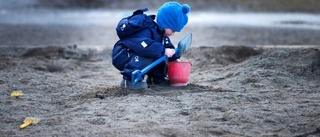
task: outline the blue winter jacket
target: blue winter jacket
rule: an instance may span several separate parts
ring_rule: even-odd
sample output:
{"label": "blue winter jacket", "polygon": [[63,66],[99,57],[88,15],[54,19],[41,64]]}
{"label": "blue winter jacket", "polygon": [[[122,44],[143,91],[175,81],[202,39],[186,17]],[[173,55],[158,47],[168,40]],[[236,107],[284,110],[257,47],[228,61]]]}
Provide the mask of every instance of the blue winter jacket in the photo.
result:
{"label": "blue winter jacket", "polygon": [[[123,71],[128,63],[132,62],[133,61],[132,56],[138,56],[155,60],[159,58],[164,55],[165,55],[165,48],[170,48],[174,49],[175,48],[168,37],[163,37],[164,31],[165,33],[164,29],[159,28],[156,22],[154,22],[152,18],[152,23],[147,25],[149,26],[125,38],[119,40],[115,43],[114,48],[112,52],[112,62],[113,64],[118,70]],[[177,59],[180,57],[175,54],[173,57],[169,58],[169,62]],[[131,66],[131,68],[126,68],[132,71],[128,71],[128,73],[135,70],[136,69],[141,69],[139,68],[135,68]],[[146,61],[145,63],[141,61],[141,65],[138,64],[137,67],[141,66],[145,66]],[[142,23],[145,18],[141,18]]]}

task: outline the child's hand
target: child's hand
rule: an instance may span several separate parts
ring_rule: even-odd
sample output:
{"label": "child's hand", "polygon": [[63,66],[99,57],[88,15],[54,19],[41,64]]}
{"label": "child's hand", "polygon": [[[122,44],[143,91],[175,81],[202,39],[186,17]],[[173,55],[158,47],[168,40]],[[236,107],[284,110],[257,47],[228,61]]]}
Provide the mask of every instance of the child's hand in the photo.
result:
{"label": "child's hand", "polygon": [[166,48],[165,51],[165,55],[168,57],[172,57],[175,53],[175,49]]}

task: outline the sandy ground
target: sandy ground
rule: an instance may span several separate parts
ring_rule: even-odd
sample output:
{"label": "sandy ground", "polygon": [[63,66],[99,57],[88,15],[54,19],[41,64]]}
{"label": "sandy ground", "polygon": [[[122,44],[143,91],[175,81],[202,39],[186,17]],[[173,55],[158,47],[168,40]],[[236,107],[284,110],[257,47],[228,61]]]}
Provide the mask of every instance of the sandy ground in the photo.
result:
{"label": "sandy ground", "polygon": [[[308,48],[266,48],[262,49],[243,46],[223,46],[219,47],[193,47],[183,56],[183,60],[192,62],[191,78],[188,85],[184,87],[151,87],[143,92],[134,92],[121,89],[118,85],[121,78],[116,70],[112,67],[110,59],[111,49],[107,49],[101,52],[70,47],[15,48],[21,54],[17,56],[0,56],[1,111],[0,116],[2,120],[0,133],[4,136],[311,136],[320,136],[320,118],[320,98],[319,94],[320,86],[320,53],[318,47]],[[18,129],[26,117],[32,117],[42,120],[37,124],[32,125],[24,129]],[[10,97],[11,91],[22,91],[23,95],[19,98]]]}
{"label": "sandy ground", "polygon": [[[242,27],[209,27],[189,26],[174,38],[174,42],[189,32],[193,33],[194,40],[191,49],[183,55],[182,60],[193,62],[189,84],[183,87],[151,87],[140,93],[119,88],[121,76],[111,63],[111,54],[112,46],[116,39],[113,27],[97,26],[38,25],[28,24],[0,24],[0,69],[0,128],[1,136],[131,136],[162,136],[166,137],[187,136],[250,136],[313,137],[320,136],[320,44],[319,38],[320,34],[319,30]],[[22,129],[18,129],[26,117],[32,117],[41,121]],[[10,97],[11,91],[20,91],[24,94],[20,98]],[[261,47],[257,45],[272,45]]]}

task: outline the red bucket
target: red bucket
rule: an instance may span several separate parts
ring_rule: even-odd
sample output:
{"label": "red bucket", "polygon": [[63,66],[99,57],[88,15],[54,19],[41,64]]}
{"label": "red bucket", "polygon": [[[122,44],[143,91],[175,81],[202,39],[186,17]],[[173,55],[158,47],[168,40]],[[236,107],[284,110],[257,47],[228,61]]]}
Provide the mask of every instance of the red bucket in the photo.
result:
{"label": "red bucket", "polygon": [[191,67],[191,62],[169,62],[168,69],[168,74],[169,80],[171,84],[171,86],[186,86],[189,80]]}

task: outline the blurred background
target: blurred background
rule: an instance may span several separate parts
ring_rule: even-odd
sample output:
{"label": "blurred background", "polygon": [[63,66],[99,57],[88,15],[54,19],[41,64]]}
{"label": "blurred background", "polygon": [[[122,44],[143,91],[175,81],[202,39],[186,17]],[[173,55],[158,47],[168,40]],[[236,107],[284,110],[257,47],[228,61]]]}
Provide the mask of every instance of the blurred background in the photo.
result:
{"label": "blurred background", "polygon": [[[229,11],[237,12],[241,11],[280,12],[320,12],[320,4],[318,0],[196,0],[198,1],[190,0],[175,0],[182,4],[186,3],[190,5],[193,10],[207,10],[224,11],[231,12]],[[66,9],[82,8],[89,9],[98,9],[96,8],[105,9],[135,9],[138,7],[144,7],[146,6],[151,9],[156,9],[168,0],[130,0],[1,0],[0,5],[2,9],[18,8],[26,8],[24,9],[33,8],[43,8]]]}
{"label": "blurred background", "polygon": [[[317,0],[195,0],[176,0],[182,4],[189,4],[191,8],[189,15],[189,22],[181,33],[176,33],[172,39],[175,43],[186,34],[191,31],[194,35],[193,46],[207,46],[240,45],[252,46],[263,45],[319,45],[320,15],[320,2]],[[104,47],[111,48],[117,39],[115,28],[118,21],[123,17],[129,16],[135,9],[143,7],[148,7],[150,11],[146,14],[156,14],[157,9],[168,0],[61,0],[0,0],[0,46],[41,46],[56,45],[60,46],[71,45],[76,45]]]}

